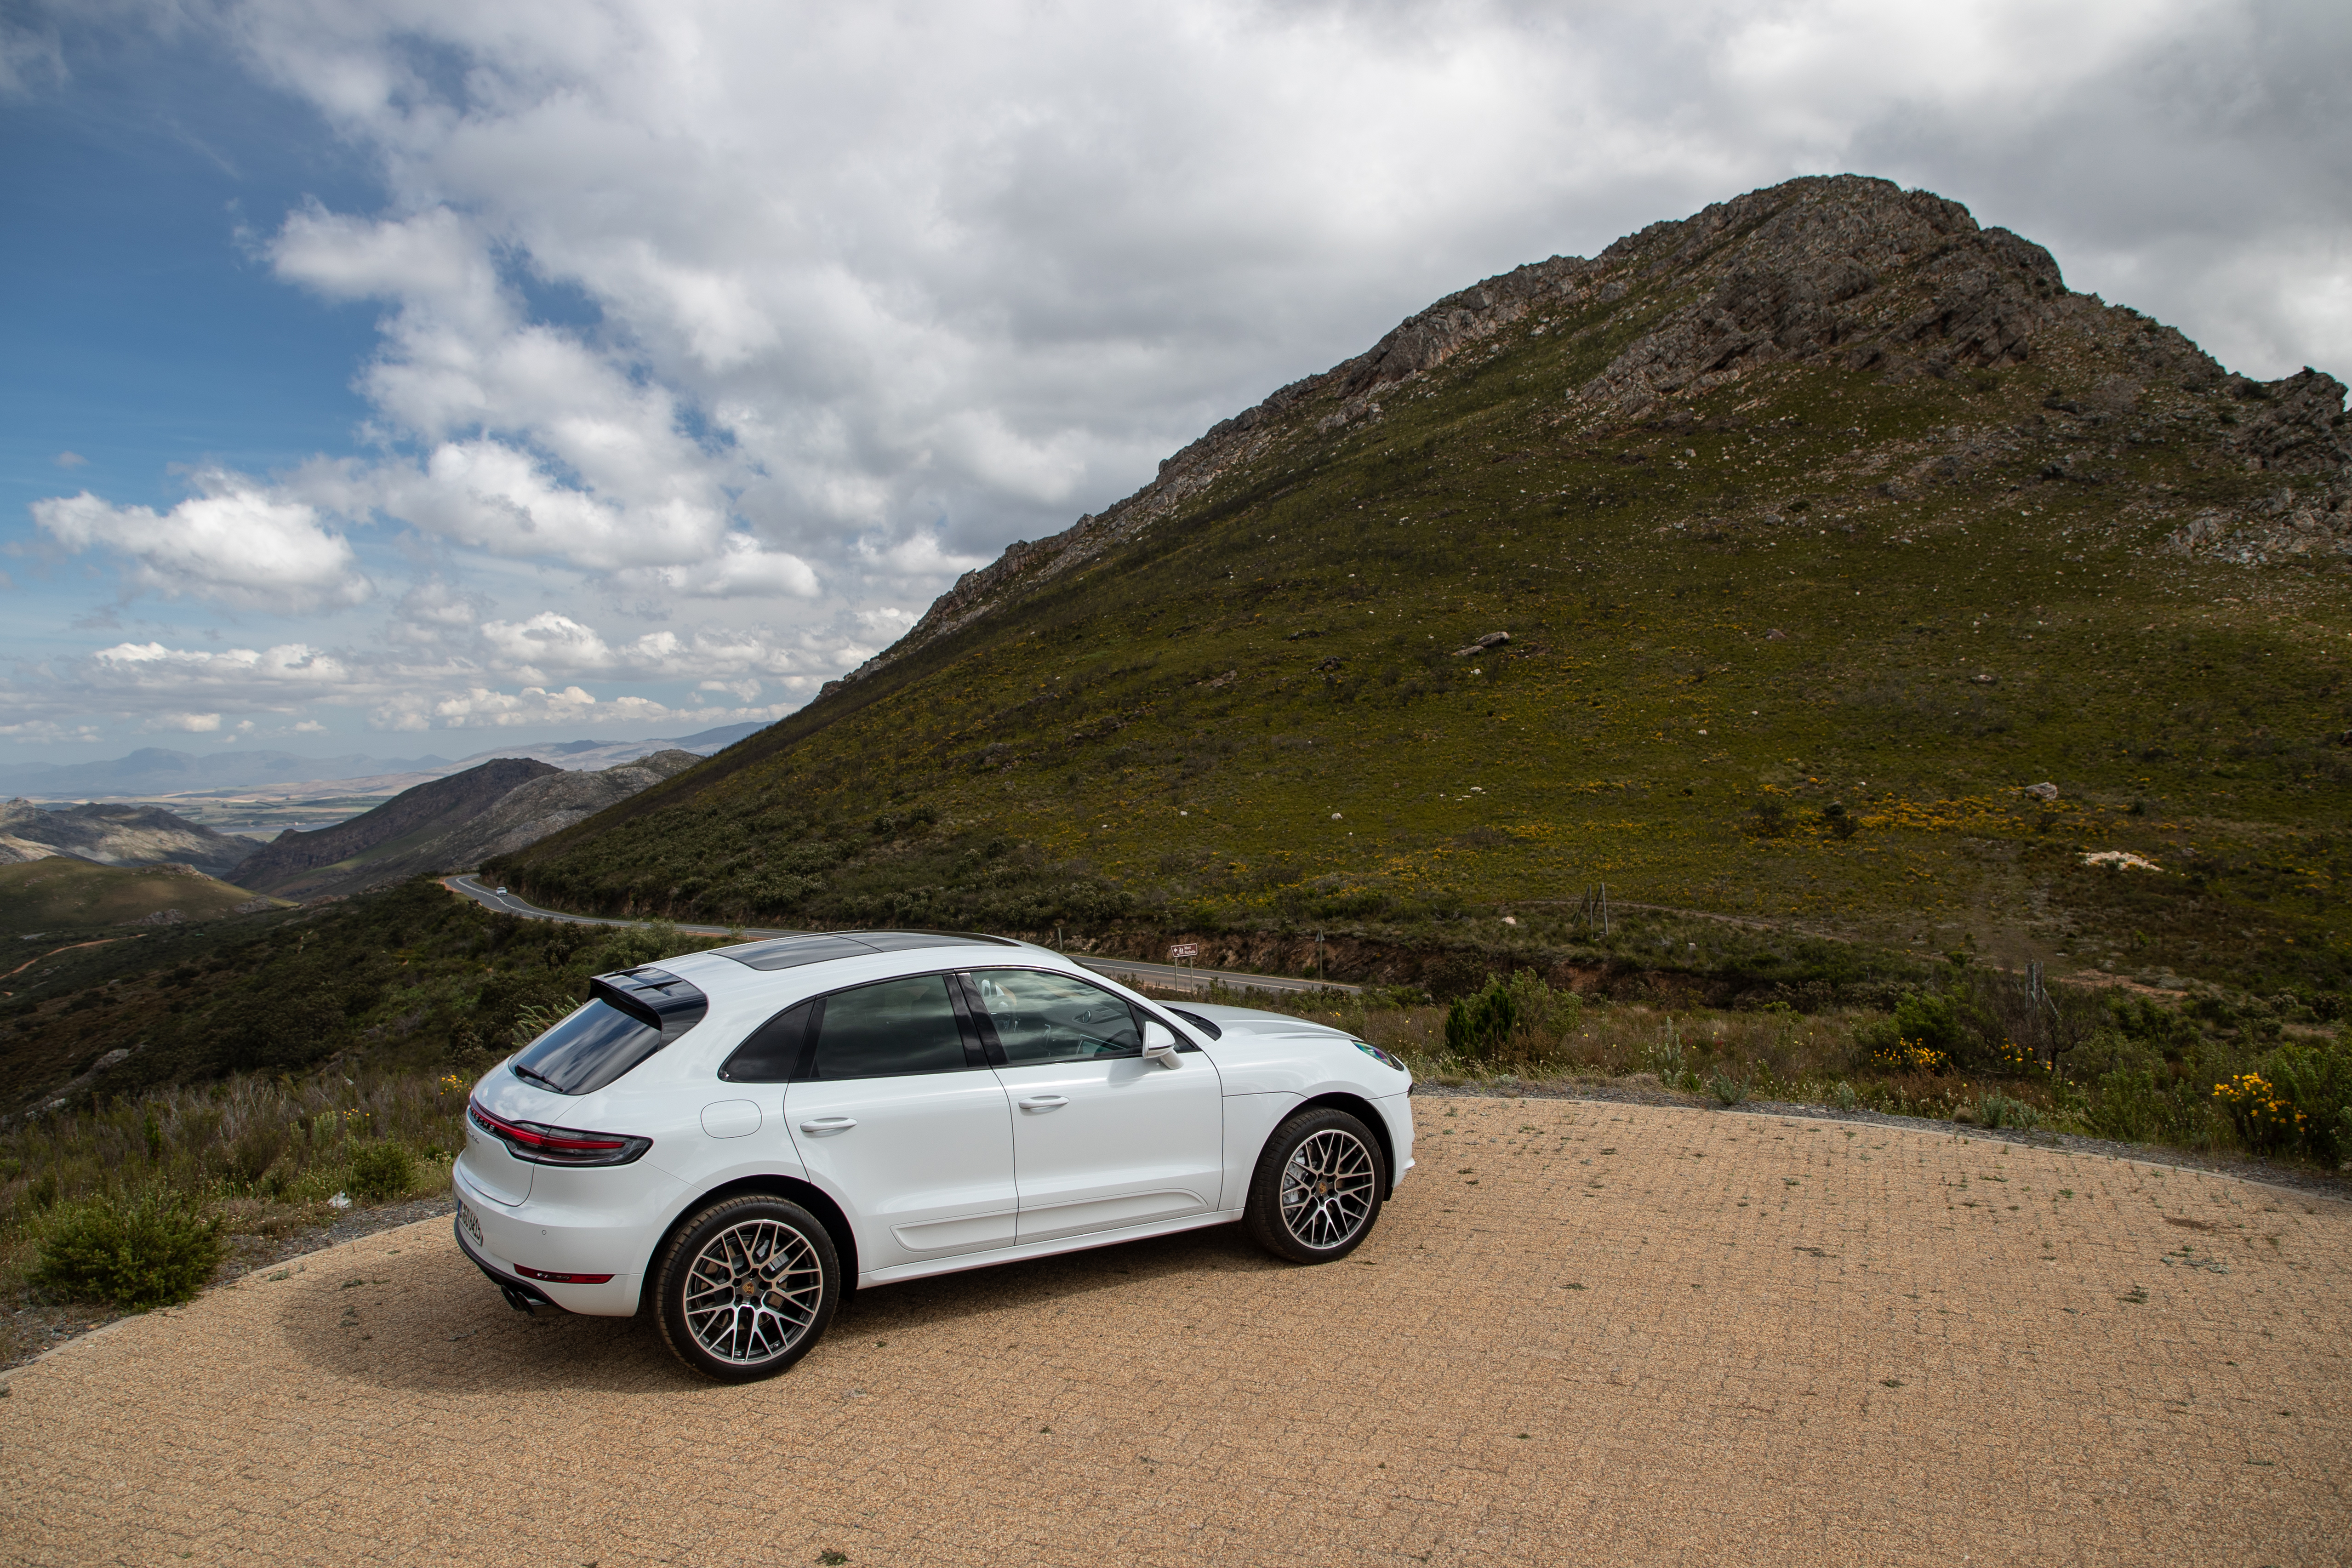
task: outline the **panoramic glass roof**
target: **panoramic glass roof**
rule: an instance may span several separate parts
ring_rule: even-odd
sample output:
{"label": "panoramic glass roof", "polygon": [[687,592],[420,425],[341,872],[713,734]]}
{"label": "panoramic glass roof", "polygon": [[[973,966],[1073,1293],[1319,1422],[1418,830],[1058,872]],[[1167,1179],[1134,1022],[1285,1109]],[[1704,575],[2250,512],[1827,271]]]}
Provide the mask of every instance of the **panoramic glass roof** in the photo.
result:
{"label": "panoramic glass roof", "polygon": [[793,935],[710,950],[757,970],[778,970],[836,958],[879,953],[959,946],[1014,946],[1019,945],[1007,939],[975,934],[908,931],[868,931]]}

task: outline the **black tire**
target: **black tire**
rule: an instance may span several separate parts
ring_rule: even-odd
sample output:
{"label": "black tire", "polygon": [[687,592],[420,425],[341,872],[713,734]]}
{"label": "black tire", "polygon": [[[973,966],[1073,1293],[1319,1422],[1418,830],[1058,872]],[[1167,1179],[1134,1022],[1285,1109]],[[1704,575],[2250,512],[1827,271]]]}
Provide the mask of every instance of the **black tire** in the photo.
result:
{"label": "black tire", "polygon": [[721,1200],[696,1213],[674,1233],[655,1270],[660,1329],[668,1346],[686,1365],[719,1382],[749,1382],[780,1374],[807,1354],[827,1328],[843,1295],[838,1251],[824,1227],[803,1207],[780,1197],[752,1195]]}
{"label": "black tire", "polygon": [[1255,1240],[1275,1255],[1303,1265],[1327,1262],[1347,1256],[1363,1240],[1378,1219],[1390,1184],[1381,1144],[1360,1118],[1333,1108],[1314,1108],[1298,1113],[1282,1123],[1264,1146],[1250,1186],[1244,1223]]}

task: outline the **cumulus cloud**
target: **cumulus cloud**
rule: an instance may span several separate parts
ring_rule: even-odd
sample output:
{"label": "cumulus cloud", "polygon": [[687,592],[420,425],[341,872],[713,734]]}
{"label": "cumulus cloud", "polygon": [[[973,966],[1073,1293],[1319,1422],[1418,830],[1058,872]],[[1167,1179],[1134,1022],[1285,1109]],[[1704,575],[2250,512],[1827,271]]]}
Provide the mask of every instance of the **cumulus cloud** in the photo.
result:
{"label": "cumulus cloud", "polygon": [[816,598],[822,590],[817,574],[808,562],[790,552],[772,549],[746,533],[726,534],[716,554],[689,564],[625,570],[617,575],[622,583],[695,598]]}
{"label": "cumulus cloud", "polygon": [[37,524],[68,550],[108,549],[124,560],[127,579],[135,588],[171,596],[188,595],[238,608],[298,611],[359,604],[373,591],[346,538],[324,526],[313,507],[281,497],[241,475],[209,467],[193,476],[197,494],[162,515],[146,507],[113,507],[89,492],[34,502],[30,510]]}
{"label": "cumulus cloud", "polygon": [[236,648],[215,651],[171,648],[160,643],[123,643],[98,651],[77,664],[80,683],[93,691],[116,695],[157,694],[180,701],[196,694],[214,693],[236,698],[237,706],[269,706],[341,692],[352,684],[352,671],[342,659],[300,643],[279,644],[264,650]]}
{"label": "cumulus cloud", "polygon": [[[110,551],[132,588],[239,607],[345,613],[371,591],[348,540],[397,539],[417,575],[371,647],[334,635],[342,700],[398,726],[617,723],[627,685],[799,698],[898,635],[959,573],[1118,498],[1210,423],[1367,346],[1401,317],[1476,278],[1799,173],[1853,169],[1934,188],[2053,246],[2072,282],[2149,310],[2252,374],[2352,365],[2352,141],[2341,133],[2340,83],[2352,61],[2352,10],[2279,0],[1956,0],[1929,8],[1848,0],[1706,1],[1665,7],[1190,0],[1138,7],[990,0],[910,11],[787,0],[584,0],[564,6],[227,0],[184,12],[376,164],[386,197],[373,212],[305,204],[261,226],[257,253],[289,287],[380,308],[377,350],[354,373],[371,421],[352,447],[263,481],[213,472],[164,516],[80,496],[41,502],[40,526],[65,549]],[[173,712],[236,711],[226,697],[190,696]],[[100,690],[102,658],[67,678]],[[287,685],[257,670],[254,701]]]}
{"label": "cumulus cloud", "polygon": [[369,719],[373,727],[389,730],[510,728],[635,729],[641,733],[649,726],[705,727],[750,721],[768,722],[782,716],[795,706],[787,702],[761,706],[673,706],[650,698],[630,695],[603,699],[574,684],[554,691],[535,685],[512,693],[480,686],[436,697],[397,696],[379,705]]}

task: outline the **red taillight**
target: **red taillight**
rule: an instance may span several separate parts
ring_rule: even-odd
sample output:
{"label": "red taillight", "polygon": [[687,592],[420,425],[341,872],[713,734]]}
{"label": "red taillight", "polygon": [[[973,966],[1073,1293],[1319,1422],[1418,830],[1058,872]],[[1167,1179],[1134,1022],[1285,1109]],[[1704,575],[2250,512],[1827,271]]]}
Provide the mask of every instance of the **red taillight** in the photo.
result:
{"label": "red taillight", "polygon": [[600,1284],[609,1282],[614,1276],[609,1273],[573,1273],[542,1270],[518,1265],[509,1265],[519,1274],[536,1281],[559,1283]]}
{"label": "red taillight", "polygon": [[477,1101],[468,1101],[468,1116],[478,1128],[502,1142],[516,1157],[534,1163],[565,1166],[616,1166],[634,1162],[651,1147],[651,1140],[644,1137],[583,1131],[509,1120],[488,1111]]}

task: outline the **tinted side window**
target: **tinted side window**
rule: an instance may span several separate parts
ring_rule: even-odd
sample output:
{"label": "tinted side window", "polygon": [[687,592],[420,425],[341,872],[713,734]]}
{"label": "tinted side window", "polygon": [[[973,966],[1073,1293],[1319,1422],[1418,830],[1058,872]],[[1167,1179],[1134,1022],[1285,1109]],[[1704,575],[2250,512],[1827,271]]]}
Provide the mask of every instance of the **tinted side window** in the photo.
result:
{"label": "tinted side window", "polygon": [[1140,1054],[1141,1038],[1136,1015],[1124,1000],[1085,981],[1065,975],[1026,969],[983,969],[971,972],[971,987],[1010,1066]]}
{"label": "tinted side window", "polygon": [[831,994],[824,1001],[812,1074],[822,1081],[959,1071],[969,1065],[961,1029],[943,976],[932,975],[880,982]]}
{"label": "tinted side window", "polygon": [[818,1003],[806,1000],[776,1015],[745,1040],[720,1068],[719,1076],[725,1081],[746,1082],[783,1082],[797,1070],[806,1040],[807,1027]]}

